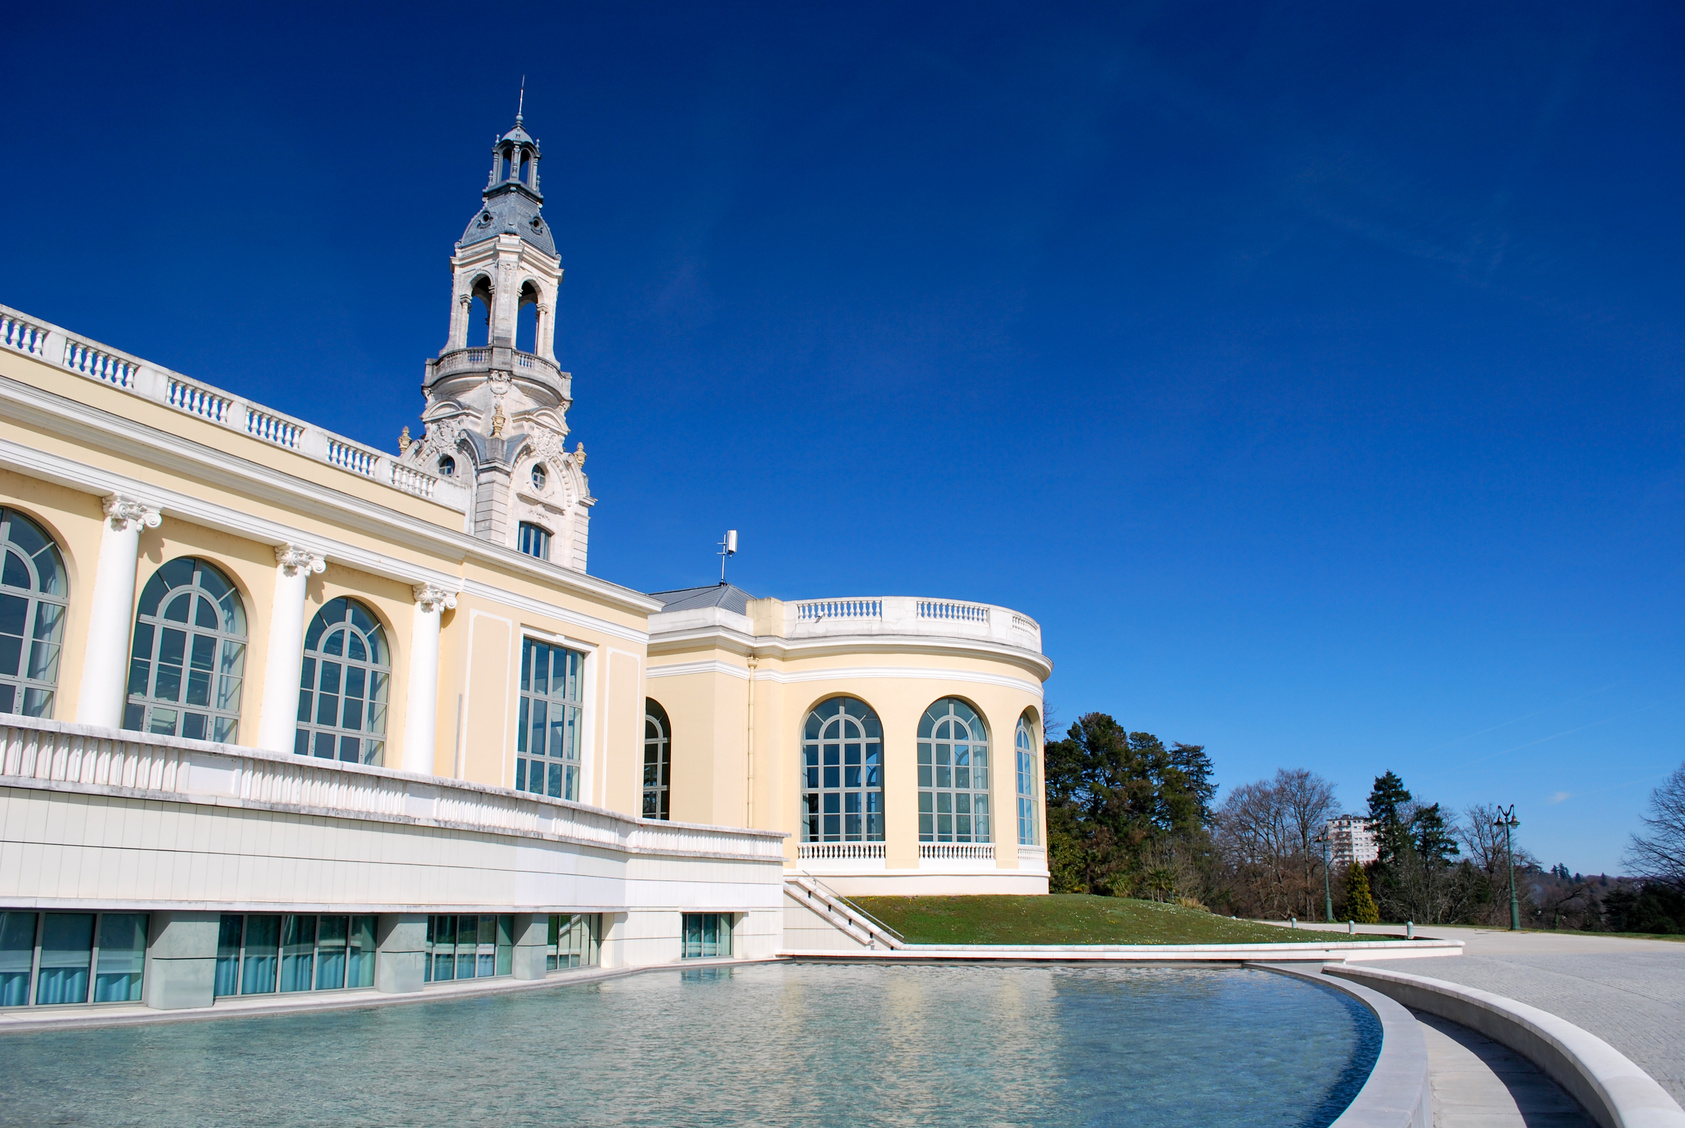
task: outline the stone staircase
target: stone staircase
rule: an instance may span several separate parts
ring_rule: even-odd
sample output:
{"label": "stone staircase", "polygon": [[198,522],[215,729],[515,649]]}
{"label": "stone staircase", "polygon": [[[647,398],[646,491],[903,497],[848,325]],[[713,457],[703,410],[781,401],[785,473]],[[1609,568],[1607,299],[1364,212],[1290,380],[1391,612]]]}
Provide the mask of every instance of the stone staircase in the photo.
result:
{"label": "stone staircase", "polygon": [[872,949],[902,949],[906,942],[898,933],[872,918],[862,910],[809,874],[799,873],[785,878],[785,891],[788,896],[864,947]]}

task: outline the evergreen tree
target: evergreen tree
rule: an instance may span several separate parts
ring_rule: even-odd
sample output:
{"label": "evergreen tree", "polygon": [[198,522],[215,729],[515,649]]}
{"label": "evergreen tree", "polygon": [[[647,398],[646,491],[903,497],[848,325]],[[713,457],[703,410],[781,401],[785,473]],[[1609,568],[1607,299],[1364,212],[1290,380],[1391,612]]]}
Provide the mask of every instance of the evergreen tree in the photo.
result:
{"label": "evergreen tree", "polygon": [[1400,778],[1390,770],[1375,779],[1368,803],[1370,817],[1373,821],[1382,864],[1389,863],[1399,850],[1408,843],[1408,836],[1400,808],[1412,799],[1411,793],[1405,789]]}
{"label": "evergreen tree", "polygon": [[1379,913],[1372,896],[1368,879],[1363,866],[1354,862],[1349,867],[1346,879],[1346,916],[1357,923],[1370,924],[1379,923]]}

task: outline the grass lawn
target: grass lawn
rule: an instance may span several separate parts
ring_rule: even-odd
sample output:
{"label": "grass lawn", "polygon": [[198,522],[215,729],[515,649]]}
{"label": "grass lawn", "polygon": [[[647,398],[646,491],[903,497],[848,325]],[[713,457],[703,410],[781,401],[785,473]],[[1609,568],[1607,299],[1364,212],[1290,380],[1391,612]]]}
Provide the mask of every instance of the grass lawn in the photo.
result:
{"label": "grass lawn", "polygon": [[[1272,943],[1355,939],[1343,931],[1291,930],[1213,915],[1209,912],[1143,900],[1071,894],[1048,895],[896,896],[863,896],[850,899],[913,944],[1111,944]],[[1399,938],[1358,934],[1357,941]]]}

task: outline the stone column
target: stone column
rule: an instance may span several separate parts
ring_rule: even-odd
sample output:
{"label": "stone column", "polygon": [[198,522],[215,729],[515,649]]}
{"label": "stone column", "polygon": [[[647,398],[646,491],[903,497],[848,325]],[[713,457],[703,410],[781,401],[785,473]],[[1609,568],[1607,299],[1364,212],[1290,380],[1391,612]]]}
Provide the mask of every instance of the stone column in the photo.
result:
{"label": "stone column", "polygon": [[291,543],[276,547],[277,567],[273,600],[270,611],[268,645],[264,672],[263,693],[256,747],[277,752],[287,752],[293,750],[302,666],[307,580],[309,575],[321,573],[325,567],[325,556]]}
{"label": "stone column", "polygon": [[418,584],[413,588],[416,601],[410,653],[402,764],[403,771],[432,775],[435,770],[435,747],[441,618],[443,611],[456,605],[456,595],[432,584]]}
{"label": "stone column", "polygon": [[211,1006],[213,1002],[215,969],[220,921],[219,913],[154,911],[150,915],[149,934],[144,963],[142,997],[146,1006],[157,1009],[180,1009]]}
{"label": "stone column", "polygon": [[377,921],[377,950],[375,980],[375,990],[390,993],[404,993],[421,991],[425,981],[427,915],[423,914],[381,914]]}
{"label": "stone column", "polygon": [[515,979],[538,980],[547,976],[547,956],[549,916],[545,914],[515,914],[513,922],[513,938],[514,944],[512,968],[512,974]]}
{"label": "stone column", "polygon": [[159,509],[119,494],[104,499],[105,517],[91,598],[82,676],[76,715],[77,722],[116,728],[121,726],[134,606],[139,533],[142,527],[153,528],[162,523]]}

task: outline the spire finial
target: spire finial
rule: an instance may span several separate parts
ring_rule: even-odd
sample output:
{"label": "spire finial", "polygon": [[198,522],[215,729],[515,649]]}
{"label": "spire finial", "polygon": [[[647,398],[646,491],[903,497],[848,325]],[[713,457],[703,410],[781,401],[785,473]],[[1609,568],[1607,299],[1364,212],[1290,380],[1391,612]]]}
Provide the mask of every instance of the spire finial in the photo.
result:
{"label": "spire finial", "polygon": [[516,124],[519,125],[522,123],[522,116],[524,108],[524,80],[525,76],[523,75],[521,81]]}

